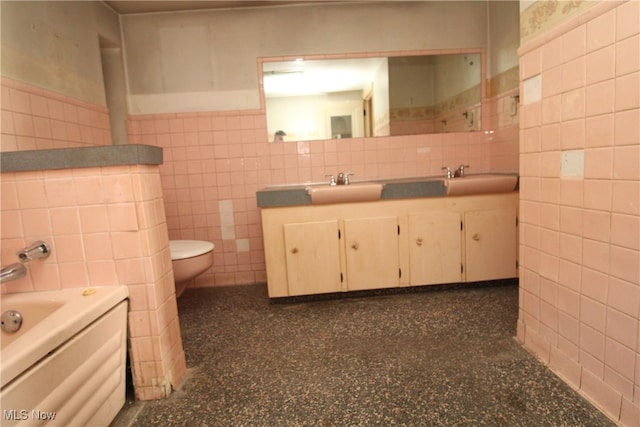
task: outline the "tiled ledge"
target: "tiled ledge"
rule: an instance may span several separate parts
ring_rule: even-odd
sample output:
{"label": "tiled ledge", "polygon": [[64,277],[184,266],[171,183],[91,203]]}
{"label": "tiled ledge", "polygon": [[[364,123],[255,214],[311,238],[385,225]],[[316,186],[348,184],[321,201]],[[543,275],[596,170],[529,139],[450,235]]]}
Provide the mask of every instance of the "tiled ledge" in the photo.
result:
{"label": "tiled ledge", "polygon": [[162,148],[153,146],[133,144],[119,145],[79,148],[70,148],[39,150],[7,152],[0,153],[0,172],[13,172],[96,167],[143,164],[148,165],[159,165],[163,163],[163,155]]}

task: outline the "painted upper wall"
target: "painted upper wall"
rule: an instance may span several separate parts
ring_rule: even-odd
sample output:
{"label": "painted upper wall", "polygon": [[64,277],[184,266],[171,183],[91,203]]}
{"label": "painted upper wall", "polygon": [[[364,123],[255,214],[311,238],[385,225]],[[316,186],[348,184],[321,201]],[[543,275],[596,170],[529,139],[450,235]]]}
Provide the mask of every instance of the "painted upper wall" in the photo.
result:
{"label": "painted upper wall", "polygon": [[517,53],[520,42],[519,25],[519,3],[516,1],[489,1],[488,22],[489,31],[487,74],[490,77],[494,76],[518,66],[519,59]]}
{"label": "painted upper wall", "polygon": [[573,1],[553,1],[531,0],[520,0],[520,31],[521,45],[548,31],[563,22],[597,4],[599,0]]}
{"label": "painted upper wall", "polygon": [[[470,2],[381,2],[250,8],[201,12],[131,15],[121,17],[126,56],[129,99],[128,114],[164,112],[217,111],[260,108],[258,58],[266,56],[459,48],[489,48],[489,78],[516,63],[517,42],[510,36],[518,24],[508,11],[516,2]],[[4,1],[0,2],[1,26],[1,75],[101,106],[107,106],[100,54],[101,47],[121,46],[119,17],[109,8],[99,1]],[[498,34],[499,44],[488,32]],[[498,55],[501,61],[490,59]],[[496,19],[486,17],[495,14]]]}
{"label": "painted upper wall", "polygon": [[163,107],[170,103],[175,111],[197,111],[259,108],[259,75],[256,59],[260,57],[431,49],[487,48],[487,4],[483,2],[381,2],[310,5],[159,14],[129,15],[122,18],[130,96],[130,113],[170,112]]}
{"label": "painted upper wall", "polygon": [[87,1],[7,1],[3,0],[0,4],[1,24],[1,75],[98,105],[106,106],[105,94],[100,52],[100,38],[106,46],[120,46],[120,33],[118,15],[101,2]]}

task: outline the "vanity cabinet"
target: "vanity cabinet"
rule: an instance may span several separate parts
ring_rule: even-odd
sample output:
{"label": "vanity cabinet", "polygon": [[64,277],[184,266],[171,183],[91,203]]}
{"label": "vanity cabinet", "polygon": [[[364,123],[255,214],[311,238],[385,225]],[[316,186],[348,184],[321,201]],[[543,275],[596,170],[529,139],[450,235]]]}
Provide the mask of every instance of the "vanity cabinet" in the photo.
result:
{"label": "vanity cabinet", "polygon": [[282,297],[408,286],[469,282],[517,277],[517,215],[518,193],[514,192],[501,194],[385,200],[369,202],[263,208],[261,212],[269,297]]}

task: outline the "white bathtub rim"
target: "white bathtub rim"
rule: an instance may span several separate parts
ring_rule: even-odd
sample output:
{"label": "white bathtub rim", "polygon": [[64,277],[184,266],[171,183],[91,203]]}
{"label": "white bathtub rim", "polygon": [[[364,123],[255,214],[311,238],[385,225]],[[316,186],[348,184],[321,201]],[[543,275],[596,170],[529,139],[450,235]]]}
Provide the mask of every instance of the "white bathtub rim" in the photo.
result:
{"label": "white bathtub rim", "polygon": [[[4,311],[14,309],[13,305],[25,301],[32,301],[36,298],[52,301],[65,301],[63,305],[42,321],[11,343],[4,350],[0,350],[0,362],[1,366],[0,385],[3,388],[19,375],[62,344],[75,335],[120,302],[128,298],[128,286],[102,286],[64,289],[51,291],[29,292],[6,294],[1,296],[0,310]],[[83,296],[83,292],[89,290],[95,290],[94,294]],[[46,337],[43,339],[34,339],[34,337]],[[11,351],[7,352],[8,347]]]}

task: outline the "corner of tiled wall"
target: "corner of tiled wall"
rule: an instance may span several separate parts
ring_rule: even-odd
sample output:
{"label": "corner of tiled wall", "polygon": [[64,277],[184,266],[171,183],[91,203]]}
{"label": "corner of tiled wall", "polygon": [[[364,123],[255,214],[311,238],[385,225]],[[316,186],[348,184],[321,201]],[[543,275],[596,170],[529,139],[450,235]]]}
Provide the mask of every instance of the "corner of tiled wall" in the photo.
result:
{"label": "corner of tiled wall", "polygon": [[520,79],[523,98],[520,122],[520,304],[517,339],[562,378],[620,425],[636,426],[640,417],[640,241],[640,128],[640,3],[633,1],[595,2],[586,10],[545,31],[520,48]]}
{"label": "corner of tiled wall", "polygon": [[158,166],[137,165],[82,169],[2,173],[1,185],[2,265],[15,262],[15,252],[34,240],[43,240],[51,246],[51,256],[42,262],[30,264],[26,278],[2,284],[2,293],[21,292],[93,286],[127,285],[129,289],[129,343],[136,397],[143,400],[167,397],[172,387],[179,385],[186,371],[186,363],[181,339],[168,244],[168,237]]}

